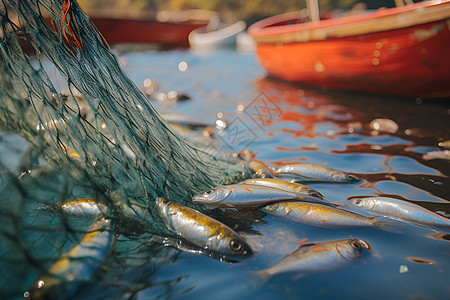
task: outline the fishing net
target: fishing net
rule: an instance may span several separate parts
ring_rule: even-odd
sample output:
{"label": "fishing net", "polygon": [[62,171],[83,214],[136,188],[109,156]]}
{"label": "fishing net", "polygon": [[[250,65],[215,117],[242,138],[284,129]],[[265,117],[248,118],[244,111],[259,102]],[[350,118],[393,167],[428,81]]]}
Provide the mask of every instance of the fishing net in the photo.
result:
{"label": "fishing net", "polygon": [[[147,210],[150,214],[143,219],[136,213],[137,222],[145,223],[144,234],[169,235],[155,211],[154,202],[155,197],[166,197],[193,207],[191,196],[195,193],[220,184],[235,182],[249,176],[249,169],[240,162],[222,158],[213,148],[208,147],[206,151],[200,150],[175,134],[126,74],[102,37],[75,1],[62,0],[4,1],[0,5],[1,38],[0,83],[0,120],[2,145],[8,145],[0,158],[0,265],[0,288],[7,297],[24,291],[50,263],[76,243],[93,221],[60,216],[42,208],[64,199],[88,197],[104,202],[114,214],[117,202]],[[126,246],[121,246],[124,254],[131,255]],[[123,229],[125,235],[134,230]]]}

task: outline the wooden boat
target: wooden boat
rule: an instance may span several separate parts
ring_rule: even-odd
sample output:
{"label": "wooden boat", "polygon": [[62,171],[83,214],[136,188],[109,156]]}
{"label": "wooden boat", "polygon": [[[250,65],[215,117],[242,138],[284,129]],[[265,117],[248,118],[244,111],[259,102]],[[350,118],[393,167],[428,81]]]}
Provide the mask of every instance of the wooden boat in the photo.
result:
{"label": "wooden boat", "polygon": [[183,46],[188,47],[188,36],[190,32],[198,28],[208,25],[210,18],[216,14],[216,12],[202,11],[200,15],[198,11],[193,12],[187,11],[183,18],[168,19],[164,20],[160,18],[151,17],[127,18],[116,16],[88,15],[94,24],[109,44],[121,44],[125,43],[140,44],[157,44],[169,47]]}
{"label": "wooden boat", "polygon": [[218,27],[213,30],[208,30],[207,26],[193,30],[188,36],[190,47],[194,49],[213,49],[215,48],[235,46],[236,44],[236,37],[239,33],[243,32],[246,28],[246,23],[243,21],[239,21],[235,23],[228,26],[223,25]]}
{"label": "wooden boat", "polygon": [[398,96],[428,98],[450,98],[450,56],[447,51],[450,47],[450,0],[438,1],[434,0],[335,18],[318,20],[318,9],[309,13],[313,20],[306,22],[300,18],[299,12],[280,15],[268,18],[253,24],[248,31],[256,41],[257,46],[256,51],[262,65],[270,75],[290,81],[329,88]]}

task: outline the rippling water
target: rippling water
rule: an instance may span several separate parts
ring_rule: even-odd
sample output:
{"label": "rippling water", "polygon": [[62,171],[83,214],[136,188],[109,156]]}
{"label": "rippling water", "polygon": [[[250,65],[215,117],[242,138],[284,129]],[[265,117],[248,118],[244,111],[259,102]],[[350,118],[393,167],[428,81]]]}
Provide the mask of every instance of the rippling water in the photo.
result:
{"label": "rippling water", "polygon": [[[225,150],[240,151],[247,147],[257,153],[256,158],[272,165],[299,162],[317,164],[358,174],[364,180],[349,184],[313,183],[309,186],[318,190],[332,203],[346,203],[350,197],[383,195],[413,201],[432,210],[450,213],[449,186],[450,165],[448,160],[423,160],[422,154],[436,149],[439,141],[450,139],[449,103],[405,99],[381,98],[375,96],[324,91],[294,85],[267,78],[253,54],[228,51],[201,53],[187,51],[145,52],[120,52],[121,59],[130,77],[142,88],[147,77],[159,83],[158,92],[176,91],[190,96],[192,100],[169,104],[151,100],[160,111],[170,110],[197,117],[215,124],[218,112],[222,113],[228,129],[236,129],[239,134],[232,136],[226,134],[218,137]],[[256,211],[243,211],[220,217],[222,221],[242,234],[255,251],[255,256],[235,264],[229,264],[199,255],[184,253],[168,248],[155,250],[151,243],[145,244],[146,248],[135,252],[133,241],[121,236],[115,259],[128,262],[121,269],[112,266],[99,285],[85,291],[80,297],[103,298],[136,296],[140,299],[155,298],[159,296],[177,299],[327,299],[361,298],[366,299],[441,299],[450,297],[450,235],[414,225],[405,224],[400,231],[389,232],[373,228],[327,229],[288,222]],[[290,273],[277,275],[264,282],[255,277],[254,271],[268,267],[296,248],[299,241],[322,242],[348,238],[357,238],[367,241],[373,249],[359,260],[335,270],[311,274]],[[395,134],[372,130],[369,125],[374,118],[386,118],[394,120],[399,126]],[[0,141],[0,150],[4,146],[11,137],[4,135]],[[2,155],[15,155],[9,148]],[[349,207],[353,211],[365,214],[357,208]]]}

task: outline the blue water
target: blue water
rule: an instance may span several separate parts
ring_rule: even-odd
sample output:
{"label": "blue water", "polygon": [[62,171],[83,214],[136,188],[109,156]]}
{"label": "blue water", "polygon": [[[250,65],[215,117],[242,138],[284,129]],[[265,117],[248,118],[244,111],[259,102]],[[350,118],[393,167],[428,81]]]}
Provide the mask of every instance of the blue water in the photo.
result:
{"label": "blue water", "polygon": [[[312,163],[359,174],[364,180],[349,184],[314,183],[310,186],[321,192],[327,200],[336,203],[348,202],[349,197],[360,196],[391,195],[422,203],[441,202],[429,208],[450,213],[449,162],[444,160],[422,160],[422,153],[438,149],[437,142],[450,138],[449,102],[416,101],[412,99],[397,99],[338,92],[330,92],[289,84],[265,77],[265,73],[252,53],[242,53],[231,50],[201,53],[184,50],[162,51],[118,52],[128,74],[141,89],[146,78],[159,82],[158,92],[176,91],[188,95],[191,100],[169,104],[150,100],[161,112],[170,110],[199,118],[214,124],[220,111],[229,128],[244,129],[236,140],[226,134],[218,137],[224,149],[240,152],[246,147],[257,153],[256,158],[272,165],[299,162]],[[403,223],[399,231],[391,232],[373,228],[327,229],[293,223],[256,212],[236,212],[233,218],[223,218],[225,223],[238,231],[254,249],[255,255],[238,263],[229,264],[206,257],[146,243],[144,235],[138,243],[135,238],[119,237],[116,253],[107,271],[99,281],[78,294],[78,298],[109,299],[115,298],[154,299],[159,298],[186,299],[442,299],[450,297],[450,235],[435,239],[428,236],[435,230]],[[357,237],[368,242],[374,251],[338,269],[310,274],[289,273],[277,275],[264,281],[258,279],[253,272],[272,265],[298,246],[298,241],[323,242]],[[2,161],[9,161],[12,169],[27,145],[21,139],[3,132],[0,141]],[[400,128],[396,133],[373,133],[368,124],[375,118],[388,118],[396,121]],[[29,274],[12,274],[22,293],[36,277],[36,272]],[[71,245],[54,237],[54,255],[67,248]],[[49,222],[48,215],[37,212],[35,218],[45,224]],[[42,186],[40,192],[49,194],[49,198],[56,197],[49,187]],[[428,260],[433,264],[413,262],[410,257]],[[187,62],[187,71],[180,71],[178,67],[181,61]],[[16,140],[18,150],[11,149],[11,139]],[[407,273],[400,273],[400,266],[407,266]],[[365,214],[359,209],[349,206],[350,210]],[[2,192],[7,191],[8,185],[3,182]],[[240,104],[246,108],[241,112],[237,111]],[[265,105],[266,110],[258,111],[260,105]]]}

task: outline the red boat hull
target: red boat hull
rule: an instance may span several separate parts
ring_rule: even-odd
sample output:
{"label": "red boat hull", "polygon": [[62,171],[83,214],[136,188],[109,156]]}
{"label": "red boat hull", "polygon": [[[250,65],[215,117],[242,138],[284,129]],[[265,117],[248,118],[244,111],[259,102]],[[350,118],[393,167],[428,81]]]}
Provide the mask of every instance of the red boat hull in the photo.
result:
{"label": "red boat hull", "polygon": [[169,22],[161,22],[154,20],[142,20],[122,19],[95,17],[91,17],[91,20],[109,44],[133,43],[144,44],[159,44],[167,46],[188,46],[188,35],[193,30],[208,24],[207,20],[203,21]]}
{"label": "red boat hull", "polygon": [[[276,37],[286,40],[292,36],[292,25],[284,25],[289,31],[283,32],[283,26],[267,27],[270,31],[278,31],[266,35],[257,28],[250,32],[257,42],[257,53],[262,65],[270,75],[290,81],[322,86],[329,88],[408,97],[435,98],[450,97],[450,57],[447,52],[450,47],[450,24],[446,17],[442,20],[370,33],[338,37],[312,39],[304,42],[276,42]],[[307,26],[310,34],[315,26],[310,24],[295,25],[302,30]],[[263,40],[258,43],[258,36],[265,38],[269,36],[272,40]],[[393,15],[385,12],[384,15]]]}

